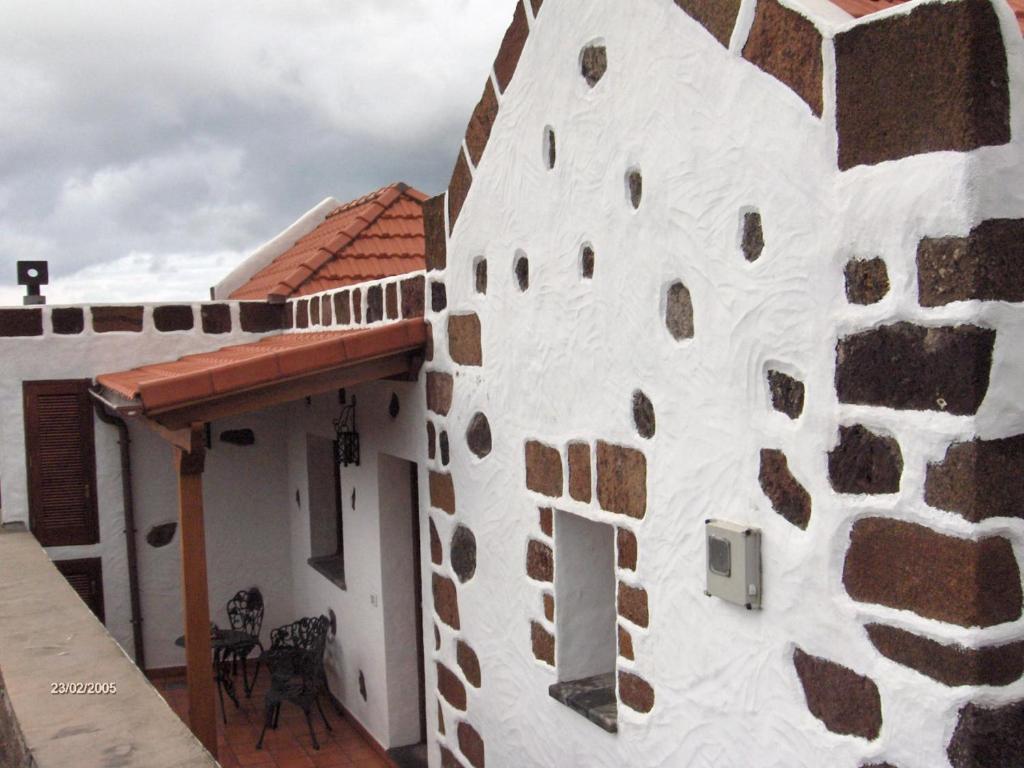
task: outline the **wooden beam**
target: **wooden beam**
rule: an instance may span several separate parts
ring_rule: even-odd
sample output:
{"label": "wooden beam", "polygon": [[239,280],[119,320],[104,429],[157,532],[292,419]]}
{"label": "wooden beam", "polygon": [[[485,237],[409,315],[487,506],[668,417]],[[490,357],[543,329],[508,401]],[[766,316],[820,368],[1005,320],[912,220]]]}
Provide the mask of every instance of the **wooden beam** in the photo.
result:
{"label": "wooden beam", "polygon": [[139,420],[175,448],[191,454],[205,450],[205,438],[201,430],[198,434],[189,426],[177,429],[170,429],[156,421],[143,417]]}
{"label": "wooden beam", "polygon": [[175,457],[179,491],[179,519],[181,550],[182,588],[186,645],[186,668],[189,708],[189,721],[192,732],[216,760],[218,749],[212,657],[204,520],[202,475],[204,470],[205,454],[203,443],[202,425],[191,425],[189,443],[198,447],[191,451],[184,451],[180,445],[175,445]]}

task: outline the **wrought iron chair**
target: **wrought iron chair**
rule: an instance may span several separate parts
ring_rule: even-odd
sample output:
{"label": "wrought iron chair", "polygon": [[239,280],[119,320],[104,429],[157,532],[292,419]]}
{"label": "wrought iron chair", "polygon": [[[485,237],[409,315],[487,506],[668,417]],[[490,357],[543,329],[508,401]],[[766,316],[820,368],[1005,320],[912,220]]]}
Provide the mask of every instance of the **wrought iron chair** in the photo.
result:
{"label": "wrought iron chair", "polygon": [[323,662],[329,624],[329,620],[325,615],[314,618],[308,617],[275,629],[271,633],[271,648],[261,655],[271,674],[271,684],[265,698],[265,717],[263,727],[256,747],[261,750],[267,727],[277,729],[282,703],[290,703],[302,708],[314,748],[319,750],[320,746],[315,733],[310,713],[314,703],[328,731],[333,730],[320,704],[319,698],[326,684]]}
{"label": "wrought iron chair", "polygon": [[247,667],[247,659],[254,649],[259,648],[261,656],[264,650],[260,639],[260,635],[264,614],[264,602],[260,589],[254,588],[239,591],[227,602],[227,612],[231,628],[247,635],[250,639],[233,644],[225,652],[225,661],[230,660],[232,665],[232,674],[237,673],[237,663],[241,661],[244,688],[247,697],[251,697],[260,669],[260,655],[256,659],[256,666],[251,682],[248,678]]}

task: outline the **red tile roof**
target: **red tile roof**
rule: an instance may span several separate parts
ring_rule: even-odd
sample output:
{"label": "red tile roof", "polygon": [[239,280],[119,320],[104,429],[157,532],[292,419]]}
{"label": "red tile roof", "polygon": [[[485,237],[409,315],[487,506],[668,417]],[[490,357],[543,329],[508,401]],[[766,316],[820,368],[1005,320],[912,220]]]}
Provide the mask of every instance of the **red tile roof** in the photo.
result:
{"label": "red tile roof", "polygon": [[422,205],[428,196],[400,182],[341,206],[327,216],[325,221],[230,294],[231,299],[276,300],[305,295],[425,269],[425,253]]}
{"label": "red tile roof", "polygon": [[261,386],[417,349],[426,343],[426,325],[422,319],[414,319],[366,329],[298,334],[284,334],[265,338],[257,342],[226,347],[212,352],[187,356],[174,361],[145,366],[122,372],[104,374],[97,377],[98,383],[110,391],[142,405],[146,411],[171,408],[255,389]]}
{"label": "red tile roof", "polygon": [[[858,18],[902,4],[909,0],[832,0],[832,2],[856,18]],[[1024,30],[1024,0],[1008,0],[1009,5],[1014,11],[1022,30]]]}

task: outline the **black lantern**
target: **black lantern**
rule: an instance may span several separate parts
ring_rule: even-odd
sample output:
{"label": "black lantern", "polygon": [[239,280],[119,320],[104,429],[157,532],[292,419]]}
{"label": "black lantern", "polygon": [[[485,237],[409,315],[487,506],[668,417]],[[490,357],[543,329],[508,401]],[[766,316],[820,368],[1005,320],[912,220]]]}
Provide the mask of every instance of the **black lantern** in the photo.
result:
{"label": "black lantern", "polygon": [[333,422],[336,432],[336,439],[334,445],[336,463],[340,466],[348,467],[351,463],[359,467],[360,461],[359,435],[356,429],[355,411],[356,405],[356,399],[354,395],[350,404],[346,402],[346,395],[344,390],[340,390],[339,399],[341,406],[341,412],[338,418]]}

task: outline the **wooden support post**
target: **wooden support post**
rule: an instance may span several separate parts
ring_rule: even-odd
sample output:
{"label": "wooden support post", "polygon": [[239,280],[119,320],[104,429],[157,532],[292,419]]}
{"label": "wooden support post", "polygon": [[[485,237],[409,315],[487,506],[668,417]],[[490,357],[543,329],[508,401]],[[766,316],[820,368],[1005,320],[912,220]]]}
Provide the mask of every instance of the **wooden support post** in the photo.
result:
{"label": "wooden support post", "polygon": [[209,605],[203,505],[203,492],[202,479],[205,457],[202,439],[202,425],[192,425],[192,431],[198,434],[198,439],[192,441],[193,451],[186,451],[180,446],[174,447],[179,489],[179,519],[181,550],[182,586],[185,627],[189,721],[192,732],[216,760],[218,753],[214,682],[212,672]]}

